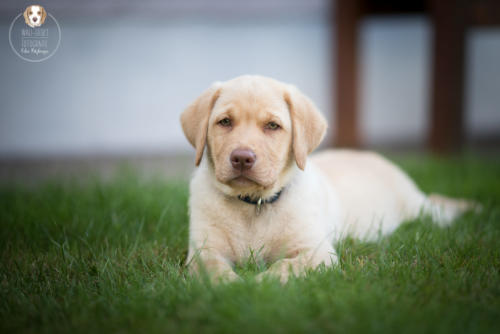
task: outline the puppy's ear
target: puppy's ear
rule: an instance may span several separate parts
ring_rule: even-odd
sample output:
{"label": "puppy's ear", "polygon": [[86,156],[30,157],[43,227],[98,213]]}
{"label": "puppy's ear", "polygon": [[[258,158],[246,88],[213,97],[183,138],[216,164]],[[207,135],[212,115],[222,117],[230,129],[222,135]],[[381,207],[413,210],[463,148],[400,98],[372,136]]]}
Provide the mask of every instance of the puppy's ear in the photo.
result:
{"label": "puppy's ear", "polygon": [[284,97],[289,109],[292,122],[292,146],[296,162],[300,169],[304,170],[308,153],[309,155],[321,142],[325,134],[327,127],[327,122],[311,100],[302,93],[294,86],[287,86]]}
{"label": "puppy's ear", "polygon": [[195,164],[198,166],[202,158],[207,136],[208,126],[208,119],[220,93],[222,83],[216,82],[199,96],[196,100],[187,107],[181,115],[181,123],[185,136],[191,144],[196,150]]}
{"label": "puppy's ear", "polygon": [[42,7],[40,6],[42,14],[42,15],[41,19],[40,24],[43,24],[45,21],[47,14],[44,8],[45,7]]}
{"label": "puppy's ear", "polygon": [[25,21],[26,24],[30,25],[29,17],[28,16],[28,12],[31,6],[28,6],[25,10],[23,14]]}

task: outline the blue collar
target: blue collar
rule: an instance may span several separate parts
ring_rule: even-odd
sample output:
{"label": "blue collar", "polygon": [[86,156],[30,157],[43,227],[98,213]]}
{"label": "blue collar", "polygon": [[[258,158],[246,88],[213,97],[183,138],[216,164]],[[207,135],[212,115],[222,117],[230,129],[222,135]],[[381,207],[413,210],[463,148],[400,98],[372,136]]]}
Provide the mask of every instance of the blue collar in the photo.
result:
{"label": "blue collar", "polygon": [[257,215],[259,214],[261,210],[261,206],[264,204],[271,204],[277,201],[282,193],[283,189],[281,189],[281,190],[271,197],[267,199],[258,198],[257,200],[252,199],[249,195],[245,196],[238,195],[238,199],[244,202],[252,205],[256,205],[256,211]]}
{"label": "blue collar", "polygon": [[253,200],[250,196],[244,196],[238,195],[238,199],[249,204],[255,205],[264,204],[269,204],[273,203],[278,200],[283,190],[283,189],[271,197],[267,199],[263,200],[262,198],[258,198],[257,200]]}

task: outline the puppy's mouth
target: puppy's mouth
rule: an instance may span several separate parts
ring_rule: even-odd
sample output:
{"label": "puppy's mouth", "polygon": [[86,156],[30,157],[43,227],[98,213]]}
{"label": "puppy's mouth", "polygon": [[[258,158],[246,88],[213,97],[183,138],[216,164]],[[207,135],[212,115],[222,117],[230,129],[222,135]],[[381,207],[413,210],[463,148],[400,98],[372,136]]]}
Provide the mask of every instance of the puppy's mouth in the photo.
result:
{"label": "puppy's mouth", "polygon": [[247,175],[244,174],[240,174],[229,180],[229,184],[232,185],[241,187],[250,186],[260,185],[260,183],[251,177]]}

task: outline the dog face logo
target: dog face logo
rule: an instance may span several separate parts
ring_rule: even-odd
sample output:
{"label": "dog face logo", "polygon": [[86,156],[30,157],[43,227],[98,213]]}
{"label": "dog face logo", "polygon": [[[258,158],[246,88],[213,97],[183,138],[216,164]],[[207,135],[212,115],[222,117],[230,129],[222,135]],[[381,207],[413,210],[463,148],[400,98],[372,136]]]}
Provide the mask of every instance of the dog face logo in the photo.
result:
{"label": "dog face logo", "polygon": [[25,19],[26,24],[32,28],[39,27],[44,23],[47,15],[45,10],[42,6],[38,5],[32,5],[27,7],[23,14]]}

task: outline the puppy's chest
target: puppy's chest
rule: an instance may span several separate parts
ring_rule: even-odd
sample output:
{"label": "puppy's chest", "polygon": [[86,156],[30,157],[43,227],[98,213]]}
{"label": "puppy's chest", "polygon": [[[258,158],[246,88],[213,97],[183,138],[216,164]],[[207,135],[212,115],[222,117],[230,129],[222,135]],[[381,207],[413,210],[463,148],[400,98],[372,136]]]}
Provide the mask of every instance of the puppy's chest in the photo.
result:
{"label": "puppy's chest", "polygon": [[231,247],[235,262],[245,261],[251,256],[266,260],[273,260],[280,256],[286,255],[287,250],[293,245],[293,234],[291,230],[292,223],[281,219],[277,219],[272,215],[263,215],[263,217],[253,217],[249,219],[243,219],[228,233],[230,236]]}

